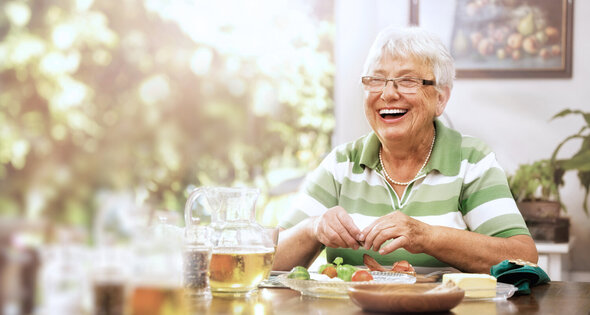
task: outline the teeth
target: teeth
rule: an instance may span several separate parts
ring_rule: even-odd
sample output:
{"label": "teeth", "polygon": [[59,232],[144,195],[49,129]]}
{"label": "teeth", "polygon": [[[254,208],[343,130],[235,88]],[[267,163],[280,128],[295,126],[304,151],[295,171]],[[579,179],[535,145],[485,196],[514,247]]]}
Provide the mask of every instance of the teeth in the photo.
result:
{"label": "teeth", "polygon": [[381,109],[379,112],[380,115],[391,114],[403,114],[407,112],[407,110],[403,109]]}

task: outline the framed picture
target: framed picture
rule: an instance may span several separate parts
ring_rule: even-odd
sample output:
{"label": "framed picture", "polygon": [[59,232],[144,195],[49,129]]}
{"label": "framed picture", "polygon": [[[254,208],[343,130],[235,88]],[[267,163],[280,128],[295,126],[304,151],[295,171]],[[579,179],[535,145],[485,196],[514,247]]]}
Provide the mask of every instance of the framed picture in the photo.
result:
{"label": "framed picture", "polygon": [[444,40],[455,60],[458,78],[572,78],[572,22],[573,0],[420,0],[410,0],[411,24],[422,26],[438,34]]}

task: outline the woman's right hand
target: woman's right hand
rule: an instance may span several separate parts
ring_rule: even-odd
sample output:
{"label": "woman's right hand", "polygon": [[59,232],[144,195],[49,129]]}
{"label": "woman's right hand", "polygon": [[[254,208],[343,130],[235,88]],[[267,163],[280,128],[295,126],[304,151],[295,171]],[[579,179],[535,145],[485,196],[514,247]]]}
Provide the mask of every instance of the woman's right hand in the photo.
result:
{"label": "woman's right hand", "polygon": [[347,248],[358,249],[360,245],[356,236],[360,234],[360,230],[354,223],[351,216],[340,206],[337,206],[330,209],[320,216],[314,218],[313,223],[313,232],[315,237],[318,241],[326,246],[334,248]]}

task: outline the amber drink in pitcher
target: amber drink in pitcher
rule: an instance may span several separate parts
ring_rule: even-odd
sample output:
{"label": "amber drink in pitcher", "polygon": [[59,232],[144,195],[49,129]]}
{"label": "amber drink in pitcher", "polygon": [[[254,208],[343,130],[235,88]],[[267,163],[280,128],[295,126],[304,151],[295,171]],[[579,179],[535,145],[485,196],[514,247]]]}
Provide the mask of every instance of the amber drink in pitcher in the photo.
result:
{"label": "amber drink in pitcher", "polygon": [[209,281],[211,292],[215,295],[246,295],[257,289],[258,284],[269,277],[274,258],[276,241],[255,221],[255,203],[259,193],[258,189],[242,188],[211,188],[207,187],[195,189],[190,195],[185,208],[185,220],[189,229],[189,224],[201,224],[201,218],[195,217],[194,213],[210,213],[212,234],[211,238],[213,246],[209,270]]}
{"label": "amber drink in pitcher", "polygon": [[274,249],[270,251],[266,251],[254,252],[237,248],[229,248],[216,251],[212,256],[210,272],[211,286],[215,292],[231,292],[250,291],[256,288],[261,281],[269,277],[273,262],[274,256]]}

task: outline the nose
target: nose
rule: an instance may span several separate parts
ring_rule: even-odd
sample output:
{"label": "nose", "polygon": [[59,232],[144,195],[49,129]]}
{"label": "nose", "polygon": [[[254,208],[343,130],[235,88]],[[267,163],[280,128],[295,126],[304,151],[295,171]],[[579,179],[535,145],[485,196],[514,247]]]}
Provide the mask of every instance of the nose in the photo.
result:
{"label": "nose", "polygon": [[[400,96],[398,91],[395,85],[395,81],[387,81],[382,91],[381,98],[383,100],[387,102],[390,100],[394,100],[399,99]],[[391,88],[389,87],[388,86],[390,82],[391,82]]]}

